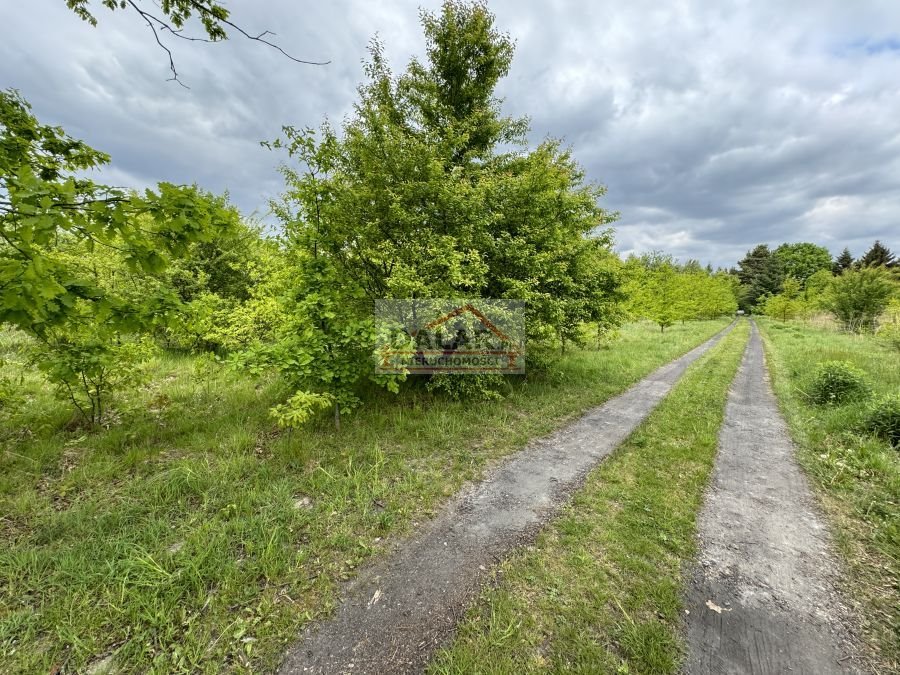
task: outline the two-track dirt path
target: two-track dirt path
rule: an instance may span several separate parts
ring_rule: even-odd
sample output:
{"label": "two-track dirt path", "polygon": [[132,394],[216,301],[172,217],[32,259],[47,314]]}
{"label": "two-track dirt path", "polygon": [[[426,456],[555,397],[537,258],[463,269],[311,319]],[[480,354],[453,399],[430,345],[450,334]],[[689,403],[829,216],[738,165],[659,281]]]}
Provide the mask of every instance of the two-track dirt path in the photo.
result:
{"label": "two-track dirt path", "polygon": [[692,675],[769,674],[785,673],[819,675],[860,672],[847,629],[847,612],[834,588],[838,570],[830,548],[828,532],[816,509],[810,489],[793,456],[793,448],[768,380],[761,339],[753,324],[750,341],[728,398],[712,483],[698,523],[701,552],[689,586],[686,618],[689,652],[685,670]]}
{"label": "two-track dirt path", "polygon": [[307,630],[285,657],[280,673],[396,673],[421,672],[435,649],[448,637],[487,573],[512,547],[533,537],[540,525],[553,515],[583,481],[586,474],[626,438],[670,390],[688,366],[722,338],[728,329],[638,382],[632,388],[546,438],[533,442],[503,463],[484,480],[465,489],[445,507],[439,516],[397,546],[394,553],[362,572],[346,589],[343,601],[332,618]]}

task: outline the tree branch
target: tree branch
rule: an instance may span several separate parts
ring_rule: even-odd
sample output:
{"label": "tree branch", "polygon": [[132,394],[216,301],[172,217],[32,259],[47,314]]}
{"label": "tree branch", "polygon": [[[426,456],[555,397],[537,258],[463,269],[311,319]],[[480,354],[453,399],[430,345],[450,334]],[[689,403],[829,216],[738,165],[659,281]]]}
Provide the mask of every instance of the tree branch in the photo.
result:
{"label": "tree branch", "polygon": [[[163,22],[144,11],[136,5],[133,0],[127,0],[128,4],[142,17],[152,32],[155,40],[160,47],[165,51],[168,57],[170,69],[173,75],[168,81],[175,81],[183,87],[188,89],[190,88],[180,80],[176,69],[172,52],[160,39],[157,29],[153,22],[154,20],[159,23],[165,28],[169,26]],[[170,32],[175,32],[169,27]]]}
{"label": "tree branch", "polygon": [[[214,42],[215,40],[183,34],[182,29],[173,27],[170,23],[144,10],[133,0],[126,0],[127,4],[141,17],[150,29],[156,42],[166,53],[172,75],[169,81],[174,81],[186,88],[190,88],[181,81],[176,68],[172,51],[160,40],[160,31],[166,31],[180,39],[193,42]],[[330,64],[331,60],[322,62],[300,59],[291,55],[278,45],[266,39],[267,35],[276,35],[268,29],[256,35],[252,35],[239,26],[227,19],[216,16],[205,5],[198,1],[190,0],[189,4],[197,11],[201,19],[207,18],[227,26],[236,31],[246,38],[266,45],[276,50],[287,58],[297,63],[320,66]]]}
{"label": "tree branch", "polygon": [[209,12],[208,8],[196,0],[190,0],[190,4],[196,9],[201,16],[207,15],[219,22],[232,28],[248,39],[260,42],[276,50],[289,59],[298,63],[309,65],[329,65],[331,61],[318,62],[300,59],[291,55],[279,46],[263,38],[267,35],[276,36],[273,32],[266,30],[255,36],[250,34],[240,27],[227,19],[216,17]]}

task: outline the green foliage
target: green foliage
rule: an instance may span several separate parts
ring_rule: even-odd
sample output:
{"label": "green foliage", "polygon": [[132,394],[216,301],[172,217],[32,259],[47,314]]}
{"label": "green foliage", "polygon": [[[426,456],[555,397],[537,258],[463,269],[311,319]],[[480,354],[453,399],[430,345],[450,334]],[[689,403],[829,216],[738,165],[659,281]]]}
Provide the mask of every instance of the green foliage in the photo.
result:
{"label": "green foliage", "polygon": [[277,262],[278,247],[276,242],[263,237],[260,226],[236,221],[230,228],[217,233],[210,240],[191,243],[182,257],[172,261],[165,275],[165,282],[176,289],[182,301],[188,302],[200,293],[213,293],[223,298],[238,301],[245,301],[250,297],[252,288],[272,272],[266,268]]}
{"label": "green foliage", "polygon": [[896,266],[895,255],[879,241],[875,241],[868,251],[861,257],[858,263],[861,267],[885,267],[890,268]]}
{"label": "green foliage", "polygon": [[678,296],[677,273],[673,263],[666,261],[650,261],[640,276],[640,292],[632,295],[638,308],[634,314],[653,320],[660,328],[661,332],[673,324],[678,317],[676,303]]}
{"label": "green foliage", "polygon": [[276,421],[280,428],[297,428],[302,426],[315,414],[316,410],[327,408],[335,403],[333,397],[326,393],[315,393],[299,391],[284,403],[276,405],[271,409],[270,414]]}
{"label": "green foliage", "polygon": [[635,317],[650,319],[659,325],[662,331],[677,321],[704,319],[733,314],[738,307],[735,295],[736,281],[730,274],[712,273],[696,265],[678,266],[670,257],[659,254],[650,254],[639,258],[632,257],[625,263],[627,306],[629,313]]}
{"label": "green foliage", "polygon": [[24,402],[23,391],[21,385],[21,376],[18,378],[2,373],[6,365],[4,360],[0,358],[0,416],[6,417]]}
{"label": "green foliage", "polygon": [[503,398],[500,393],[506,384],[503,377],[495,374],[468,374],[464,376],[453,374],[437,374],[431,377],[426,385],[427,391],[440,392],[455,401],[478,401],[497,400]]}
{"label": "green foliage", "polygon": [[619,262],[611,251],[612,237],[606,226],[616,217],[597,206],[604,189],[587,183],[571,152],[548,140],[532,151],[510,152],[500,144],[526,145],[526,122],[503,117],[494,91],[499,79],[508,72],[513,47],[510,38],[494,28],[494,18],[482,3],[445,2],[438,14],[422,12],[427,61],[412,61],[404,73],[395,77],[387,66],[381,44],[373,41],[356,110],[339,131],[325,123],[318,132],[285,127],[283,138],[268,145],[286,150],[301,168],[283,167],[288,192],[272,208],[283,223],[287,253],[298,272],[285,306],[290,318],[272,346],[259,351],[301,391],[332,394],[337,405],[346,410],[358,404],[357,389],[364,378],[398,390],[399,379],[367,377],[379,328],[372,320],[374,300],[385,298],[512,298],[526,301],[529,352],[536,354],[552,345],[582,342],[582,322],[614,323],[619,320]]}
{"label": "green foliage", "polygon": [[760,308],[763,314],[777,318],[783,322],[794,318],[801,314],[805,309],[801,294],[801,283],[793,277],[787,277],[782,284],[781,293],[773,296],[766,296],[762,298]]}
{"label": "green foliage", "polygon": [[841,253],[836,257],[832,267],[832,273],[834,276],[838,276],[852,267],[854,263],[854,259],[848,247],[845,247]]}
{"label": "green foliage", "polygon": [[786,243],[777,247],[773,253],[774,257],[779,261],[781,269],[786,276],[794,278],[800,283],[801,288],[805,286],[807,279],[817,272],[824,270],[830,271],[832,267],[832,257],[827,248],[811,243],[802,242],[790,244]]}
{"label": "green foliage", "polygon": [[415,107],[416,120],[424,130],[436,135],[454,162],[459,164],[480,158],[489,158],[498,142],[519,140],[518,134],[524,130],[524,121],[513,122],[498,115],[498,102],[493,93],[500,80],[508,74],[515,47],[509,35],[496,30],[493,16],[483,1],[469,2],[452,0],[443,3],[439,14],[422,11],[421,18],[426,44],[427,63],[423,65],[414,59],[398,83],[408,101],[397,100],[399,104],[408,103]]}
{"label": "green foliage", "polygon": [[803,292],[803,300],[809,309],[821,309],[828,290],[833,279],[833,273],[827,270],[819,270],[806,279]]}
{"label": "green foliage", "polygon": [[239,216],[225,201],[194,188],[165,184],[139,195],[104,186],[83,177],[86,171],[108,162],[109,157],[66,135],[62,129],[40,124],[16,91],[0,91],[0,321],[16,325],[39,340],[31,357],[61,395],[70,400],[92,425],[102,419],[109,393],[133,384],[148,346],[138,335],[160,328],[173,318],[180,303],[175,288],[165,282],[172,261],[189,253],[193,244],[210,242],[235,228]]}
{"label": "green foliage", "polygon": [[94,425],[104,422],[104,415],[109,412],[110,397],[115,393],[135,386],[146,376],[145,363],[155,354],[155,346],[149,338],[133,339],[116,336],[112,343],[107,335],[98,336],[90,330],[72,332],[55,330],[47,334],[32,348],[32,362],[41,370],[53,386],[58,397],[71,402],[89,424]]}
{"label": "green foliage", "polygon": [[64,324],[75,314],[97,314],[131,327],[147,305],[159,305],[160,297],[146,297],[137,306],[98,286],[90,276],[52,253],[60,242],[116,250],[131,272],[155,276],[163,271],[172,257],[183,254],[190,242],[210,240],[216,231],[232,227],[238,216],[221,201],[193,188],[161,183],[156,192],[148,190],[141,196],[98,184],[84,177],[84,172],[108,162],[108,156],[67,135],[59,128],[40,124],[31,114],[29,105],[13,90],[0,92],[0,256],[0,322],[9,322],[35,335]]}
{"label": "green foliage", "polygon": [[885,341],[896,350],[900,352],[900,296],[895,296],[889,302],[884,312],[879,319],[879,326],[876,332],[877,336]]}
{"label": "green foliage", "polygon": [[802,304],[797,300],[788,298],[782,294],[774,296],[768,296],[764,298],[760,307],[763,314],[776,318],[782,321],[786,321],[797,317],[802,309]]}
{"label": "green foliage", "polygon": [[[228,21],[229,13],[224,6],[212,0],[161,0],[158,6],[162,15],[169,21],[174,29],[181,30],[192,16],[198,17],[210,41],[215,41],[227,39],[226,26],[230,25]],[[66,5],[80,18],[96,27],[98,21],[89,8],[91,0],[66,0]],[[124,0],[100,0],[100,4],[110,10],[125,9],[129,6]],[[156,23],[162,28],[162,24],[157,19]]]}
{"label": "green foliage", "polygon": [[853,332],[870,331],[874,329],[876,319],[886,308],[891,297],[896,291],[896,283],[892,281],[889,272],[883,268],[875,267],[864,267],[859,269],[848,270],[832,281],[824,304],[847,329]]}
{"label": "green foliage", "polygon": [[893,394],[884,397],[872,403],[867,411],[864,425],[866,429],[895,447],[900,446],[900,394]]}
{"label": "green foliage", "polygon": [[886,341],[894,350],[900,352],[900,322],[893,322],[880,325],[876,333],[879,337]]}
{"label": "green foliage", "polygon": [[780,258],[772,253],[766,244],[761,244],[752,249],[738,264],[737,275],[741,284],[741,289],[739,302],[740,308],[746,311],[752,311],[762,297],[766,295],[774,295],[778,293],[785,276],[782,262]]}
{"label": "green foliage", "polygon": [[816,368],[807,389],[807,396],[812,402],[822,405],[840,405],[865,398],[869,395],[871,390],[865,373],[847,361],[827,361],[819,364]]}

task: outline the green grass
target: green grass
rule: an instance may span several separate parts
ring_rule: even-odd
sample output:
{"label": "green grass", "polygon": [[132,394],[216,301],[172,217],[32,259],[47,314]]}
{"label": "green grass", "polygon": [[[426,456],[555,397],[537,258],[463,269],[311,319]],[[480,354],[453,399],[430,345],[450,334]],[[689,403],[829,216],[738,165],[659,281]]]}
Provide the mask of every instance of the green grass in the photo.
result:
{"label": "green grass", "polygon": [[329,614],[338,596],[339,582],[384,546],[385,536],[403,531],[429,515],[466,480],[480,475],[486,465],[617,393],[658,366],[686,351],[725,326],[725,320],[674,326],[662,335],[650,324],[627,326],[613,345],[600,351],[570,351],[551,375],[517,382],[505,400],[469,406],[437,398],[419,389],[398,396],[373,392],[366,406],[334,432],[326,415],[302,432],[282,433],[275,428],[267,410],[286,393],[276,379],[256,379],[224,371],[198,375],[192,358],[166,354],[153,365],[153,380],[138,392],[114,402],[118,420],[109,429],[90,433],[69,426],[71,411],[49,393],[37,374],[22,368],[21,339],[0,332],[0,356],[5,374],[21,378],[27,404],[18,414],[3,413],[0,460],[0,672],[49,672],[56,665],[80,672],[112,655],[114,666],[131,672],[267,671],[275,668],[284,647],[309,621]]}
{"label": "green grass", "polygon": [[855,602],[864,640],[872,649],[878,672],[900,672],[900,451],[862,431],[862,422],[868,402],[863,401],[840,406],[815,406],[806,399],[810,376],[818,363],[831,360],[848,361],[867,374],[875,396],[900,392],[900,358],[887,344],[870,336],[855,336],[793,322],[786,323],[764,320],[759,322],[762,329],[774,387],[798,449],[798,459],[817,488],[817,493],[829,519],[836,543],[847,565],[846,595]]}
{"label": "green grass", "polygon": [[713,465],[728,390],[748,339],[748,323],[742,321],[726,339],[691,367],[669,395],[626,442],[589,475],[585,485],[557,519],[546,527],[533,544],[501,564],[494,589],[486,591],[461,624],[455,643],[437,655],[430,668],[431,674],[552,672],[567,673],[676,673],[683,653],[680,625],[684,569],[695,553],[696,519]]}

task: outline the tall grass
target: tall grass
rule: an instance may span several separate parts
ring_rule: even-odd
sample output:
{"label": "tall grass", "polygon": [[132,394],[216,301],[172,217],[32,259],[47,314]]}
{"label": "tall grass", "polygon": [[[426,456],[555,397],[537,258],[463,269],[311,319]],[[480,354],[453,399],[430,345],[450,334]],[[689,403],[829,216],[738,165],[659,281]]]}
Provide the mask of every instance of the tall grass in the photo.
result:
{"label": "tall grass", "polygon": [[[3,423],[0,463],[0,671],[49,673],[56,665],[80,672],[108,657],[117,668],[145,672],[212,672],[274,669],[284,647],[310,620],[327,615],[336,601],[339,581],[353,576],[359,565],[384,547],[386,536],[417,526],[466,480],[478,477],[486,465],[619,392],[656,367],[681,354],[722,328],[725,320],[676,326],[662,335],[647,323],[625,327],[619,340],[601,351],[570,351],[553,372],[513,383],[506,399],[472,405],[447,401],[414,387],[398,396],[372,391],[365,407],[345,421],[337,434],[326,415],[307,429],[282,434],[268,417],[268,409],[286,393],[276,378],[255,379],[225,370],[198,372],[191,357],[167,354],[153,364],[153,379],[141,390],[114,402],[119,417],[109,428],[90,432],[68,425],[72,412],[51,396],[35,373],[24,373],[28,405]],[[19,368],[13,344],[7,369]]]}

